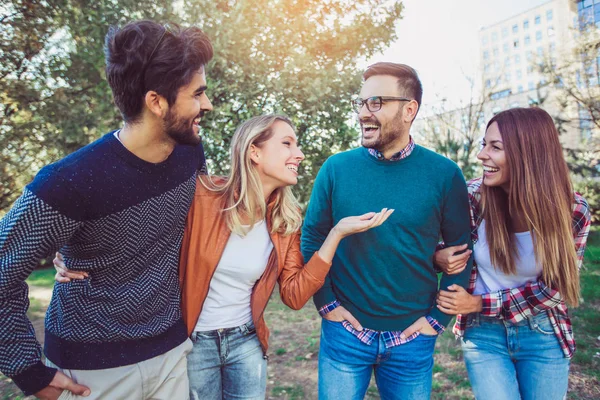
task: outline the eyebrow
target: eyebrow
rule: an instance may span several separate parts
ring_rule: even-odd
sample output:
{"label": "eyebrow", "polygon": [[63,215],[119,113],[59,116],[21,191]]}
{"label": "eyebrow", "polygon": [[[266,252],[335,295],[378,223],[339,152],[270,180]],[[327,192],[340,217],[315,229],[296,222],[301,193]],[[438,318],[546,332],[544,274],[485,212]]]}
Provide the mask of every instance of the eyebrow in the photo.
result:
{"label": "eyebrow", "polygon": [[295,137],[293,137],[289,135],[288,135],[284,137],[283,136],[282,140],[290,138],[288,139],[290,139],[296,142],[297,140],[297,138]]}
{"label": "eyebrow", "polygon": [[493,144],[495,143],[499,143],[501,144],[504,143],[500,140],[493,140],[489,142]]}
{"label": "eyebrow", "polygon": [[196,93],[200,93],[206,91],[208,87],[207,85],[202,85],[204,86],[201,86],[193,92]]}

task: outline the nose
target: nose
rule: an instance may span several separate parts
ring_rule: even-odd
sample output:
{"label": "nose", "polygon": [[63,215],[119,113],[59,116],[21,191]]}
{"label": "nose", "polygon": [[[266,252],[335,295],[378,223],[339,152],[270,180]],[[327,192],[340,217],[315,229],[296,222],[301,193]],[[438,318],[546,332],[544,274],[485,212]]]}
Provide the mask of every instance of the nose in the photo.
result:
{"label": "nose", "polygon": [[477,155],[477,158],[480,160],[484,160],[488,158],[486,151],[486,149],[484,145]]}
{"label": "nose", "polygon": [[300,148],[297,148],[297,153],[295,157],[298,161],[301,161],[305,159],[305,155],[304,154]]}
{"label": "nose", "polygon": [[211,102],[205,92],[202,96],[201,106],[201,110],[205,112],[214,110]]}

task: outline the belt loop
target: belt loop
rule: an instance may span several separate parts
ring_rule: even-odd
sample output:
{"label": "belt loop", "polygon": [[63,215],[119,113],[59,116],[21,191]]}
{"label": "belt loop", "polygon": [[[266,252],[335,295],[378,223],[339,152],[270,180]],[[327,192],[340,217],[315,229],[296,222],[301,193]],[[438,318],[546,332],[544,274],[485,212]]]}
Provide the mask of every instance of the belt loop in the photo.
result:
{"label": "belt loop", "polygon": [[538,323],[535,320],[534,316],[527,316],[527,318],[530,329],[534,330],[535,329],[538,327]]}

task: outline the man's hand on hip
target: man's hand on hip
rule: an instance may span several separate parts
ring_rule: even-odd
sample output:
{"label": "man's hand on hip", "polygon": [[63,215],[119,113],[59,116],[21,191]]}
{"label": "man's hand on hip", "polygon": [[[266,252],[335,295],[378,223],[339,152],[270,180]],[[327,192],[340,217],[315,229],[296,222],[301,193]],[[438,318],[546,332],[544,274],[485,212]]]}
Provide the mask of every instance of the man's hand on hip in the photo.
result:
{"label": "man's hand on hip", "polygon": [[423,334],[432,336],[439,334],[430,324],[425,316],[418,319],[411,325],[402,332],[401,336],[404,336],[404,338],[407,338],[416,332],[419,332]]}
{"label": "man's hand on hip", "polygon": [[357,319],[346,309],[342,306],[339,306],[334,309],[323,316],[324,319],[335,322],[341,322],[347,320],[351,324],[354,329],[358,331],[362,331],[363,329]]}
{"label": "man's hand on hip", "polygon": [[36,397],[43,400],[54,400],[58,399],[64,390],[69,390],[75,395],[79,395],[85,397],[89,396],[91,392],[89,388],[85,386],[77,384],[70,378],[60,371],[57,371],[53,379],[47,387],[35,393]]}

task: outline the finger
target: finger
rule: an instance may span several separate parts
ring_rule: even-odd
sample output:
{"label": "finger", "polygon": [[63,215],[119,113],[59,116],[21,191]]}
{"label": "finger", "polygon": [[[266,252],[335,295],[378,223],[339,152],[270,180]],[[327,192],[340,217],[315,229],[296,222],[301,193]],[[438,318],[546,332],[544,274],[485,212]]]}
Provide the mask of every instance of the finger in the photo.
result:
{"label": "finger", "polygon": [[354,329],[358,331],[362,331],[363,329],[361,325],[358,321],[349,311],[345,311],[344,315],[344,319],[348,321],[353,327]]}
{"label": "finger", "polygon": [[61,283],[66,283],[71,282],[71,279],[67,277],[63,276],[58,272],[55,275],[55,281]]}
{"label": "finger", "polygon": [[375,212],[370,212],[365,214],[364,214],[358,217],[360,219],[358,220],[364,221],[372,219],[376,214]]}
{"label": "finger", "polygon": [[458,292],[465,291],[463,287],[462,286],[455,284],[451,284],[453,285],[448,286],[448,290],[455,292]]}
{"label": "finger", "polygon": [[405,339],[409,337],[415,333],[415,332],[420,331],[420,330],[416,323],[414,323],[411,325],[402,332],[400,336],[403,339]]}
{"label": "finger", "polygon": [[458,245],[454,246],[446,247],[446,249],[451,250],[453,254],[457,252],[463,251],[468,248],[468,244],[464,244],[462,245]]}
{"label": "finger", "polygon": [[439,310],[447,314],[454,315],[459,314],[455,310],[447,308],[444,307],[438,304],[437,307]]}
{"label": "finger", "polygon": [[471,253],[467,252],[464,253],[455,255],[448,257],[448,262],[451,263],[459,263],[461,264],[466,262],[469,258]]}
{"label": "finger", "polygon": [[55,259],[59,259],[57,260],[63,261],[63,258],[61,253],[60,252],[56,252],[55,255]]}
{"label": "finger", "polygon": [[395,210],[393,209],[389,209],[382,213],[381,219],[378,222],[378,226],[383,224]]}
{"label": "finger", "polygon": [[91,394],[91,390],[87,387],[76,383],[69,379],[69,381],[66,386],[65,389],[70,391],[75,395],[79,395],[85,397],[89,396]]}
{"label": "finger", "polygon": [[[53,265],[56,267],[54,268],[58,267],[61,268],[66,269],[66,267],[62,258],[59,258],[58,256],[53,259]],[[59,254],[58,252],[57,254]]]}
{"label": "finger", "polygon": [[452,275],[457,274],[461,272],[466,268],[466,264],[455,268],[448,268],[447,274]]}

